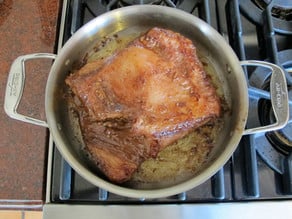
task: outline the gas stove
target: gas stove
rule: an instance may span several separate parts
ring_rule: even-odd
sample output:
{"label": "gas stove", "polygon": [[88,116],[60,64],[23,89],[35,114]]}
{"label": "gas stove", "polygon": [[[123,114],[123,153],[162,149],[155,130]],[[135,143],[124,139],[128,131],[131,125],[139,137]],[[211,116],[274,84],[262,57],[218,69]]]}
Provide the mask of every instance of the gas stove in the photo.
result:
{"label": "gas stove", "polygon": [[[239,0],[214,1],[202,0],[64,0],[59,35],[58,50],[83,25],[92,19],[108,11],[121,7],[137,4],[154,4],[178,8],[203,19],[218,31],[233,48],[240,60],[265,60],[277,64],[285,70],[289,94],[290,116],[288,124],[281,130],[272,132],[255,134],[243,137],[237,149],[229,161],[216,174],[203,184],[190,190],[174,196],[156,199],[137,199],[124,197],[108,192],[89,183],[75,172],[62,157],[50,138],[46,201],[44,208],[44,218],[78,218],[84,215],[88,218],[149,218],[189,218],[193,216],[200,216],[210,218],[234,218],[240,212],[248,217],[256,216],[260,218],[270,217],[274,214],[285,213],[285,217],[292,217],[292,126],[291,122],[292,96],[292,43],[292,4],[287,1],[275,0],[251,0],[247,1]],[[250,90],[250,102],[247,128],[271,124],[275,120],[269,98],[269,90],[268,86],[271,74],[270,70],[258,67],[245,69],[245,74]]]}

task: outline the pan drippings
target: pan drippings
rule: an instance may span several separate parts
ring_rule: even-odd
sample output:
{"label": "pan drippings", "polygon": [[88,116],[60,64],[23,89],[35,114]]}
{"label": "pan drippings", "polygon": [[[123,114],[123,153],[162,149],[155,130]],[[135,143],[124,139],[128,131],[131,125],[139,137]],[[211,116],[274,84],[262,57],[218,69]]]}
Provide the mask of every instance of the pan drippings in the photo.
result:
{"label": "pan drippings", "polygon": [[[218,120],[211,124],[208,124],[204,126],[199,128],[184,138],[179,140],[175,143],[167,147],[158,154],[157,158],[153,159],[153,158],[147,160],[142,163],[138,170],[133,176],[132,183],[138,182],[149,183],[163,183],[166,185],[185,180],[185,178],[188,178],[194,175],[202,166],[207,159],[210,152],[214,147],[219,133],[223,125],[223,120],[218,119]],[[146,185],[143,186],[147,187]]]}

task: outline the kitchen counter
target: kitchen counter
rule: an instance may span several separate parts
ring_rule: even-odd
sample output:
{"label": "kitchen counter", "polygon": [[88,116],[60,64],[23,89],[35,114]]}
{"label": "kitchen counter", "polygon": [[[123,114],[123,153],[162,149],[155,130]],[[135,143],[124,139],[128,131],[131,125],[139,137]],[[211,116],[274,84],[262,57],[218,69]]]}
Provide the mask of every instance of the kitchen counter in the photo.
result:
{"label": "kitchen counter", "polygon": [[[58,27],[58,20],[61,3],[56,0],[40,0],[26,1],[0,0],[0,84],[0,101],[1,105],[0,112],[0,131],[1,135],[0,140],[0,209],[6,208],[23,209],[41,209],[45,197],[46,159],[48,136],[48,130],[44,128],[11,119],[5,114],[3,106],[4,105],[5,89],[9,70],[14,59],[21,55],[40,52],[51,53],[55,53],[56,42],[56,38]],[[26,82],[23,97],[20,103],[18,111],[23,114],[45,120],[44,106],[45,90],[46,81],[52,62],[51,60],[34,60],[26,63]]]}

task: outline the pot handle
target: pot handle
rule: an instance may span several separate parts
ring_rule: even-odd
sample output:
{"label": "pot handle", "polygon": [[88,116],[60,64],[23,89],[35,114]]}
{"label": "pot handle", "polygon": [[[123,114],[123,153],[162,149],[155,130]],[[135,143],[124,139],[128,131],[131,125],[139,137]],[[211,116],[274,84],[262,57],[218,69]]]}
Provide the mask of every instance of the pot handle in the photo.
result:
{"label": "pot handle", "polygon": [[[252,66],[269,68],[272,72],[270,82],[270,96],[266,97],[270,99],[274,113],[276,121],[275,123],[265,126],[252,128],[244,130],[243,134],[245,135],[258,133],[261,132],[265,132],[277,130],[283,128],[287,123],[289,119],[289,112],[288,95],[287,84],[285,74],[283,70],[278,66],[274,64],[263,61],[247,60],[239,62],[243,66]],[[250,87],[248,92],[253,92],[256,88]]]}
{"label": "pot handle", "polygon": [[55,54],[45,53],[34,53],[36,54],[31,54],[20,56],[14,61],[10,69],[9,73],[6,87],[4,105],[4,109],[7,115],[12,118],[18,120],[29,123],[45,127],[48,127],[47,122],[34,118],[20,114],[17,111],[18,106],[22,96],[25,82],[25,61],[33,59],[46,58],[53,59],[57,58]]}

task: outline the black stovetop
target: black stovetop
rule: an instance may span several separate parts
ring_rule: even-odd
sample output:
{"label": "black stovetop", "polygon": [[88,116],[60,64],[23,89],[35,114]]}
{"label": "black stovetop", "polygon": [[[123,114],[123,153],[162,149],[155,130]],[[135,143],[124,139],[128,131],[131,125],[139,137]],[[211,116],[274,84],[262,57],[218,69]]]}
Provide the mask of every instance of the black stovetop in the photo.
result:
{"label": "black stovetop", "polygon": [[[62,158],[56,147],[54,147],[52,169],[50,203],[92,203],[96,204],[133,203],[193,203],[216,202],[231,202],[247,200],[265,200],[292,199],[292,154],[291,109],[289,124],[283,130],[272,133],[264,133],[243,137],[234,154],[221,170],[207,181],[194,189],[177,195],[161,199],[147,200],[122,197],[108,192],[94,186],[77,174]],[[133,4],[159,4],[168,7],[176,7],[201,18],[218,30],[234,49],[240,60],[252,59],[257,60],[266,60],[281,66],[286,70],[289,93],[289,102],[291,107],[292,99],[291,95],[292,49],[292,18],[291,14],[292,4],[274,1],[268,5],[268,0],[253,0],[248,1],[238,0],[222,1],[192,0],[81,0],[68,0],[63,43],[81,26],[95,17],[109,10]],[[250,97],[248,127],[267,124],[271,122],[270,115],[270,101],[261,98],[253,93]],[[267,93],[268,89],[266,85],[269,80],[270,72],[260,68],[246,69],[246,76],[249,85],[258,88],[259,92]]]}

